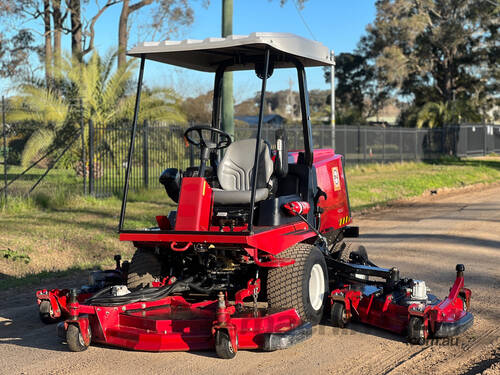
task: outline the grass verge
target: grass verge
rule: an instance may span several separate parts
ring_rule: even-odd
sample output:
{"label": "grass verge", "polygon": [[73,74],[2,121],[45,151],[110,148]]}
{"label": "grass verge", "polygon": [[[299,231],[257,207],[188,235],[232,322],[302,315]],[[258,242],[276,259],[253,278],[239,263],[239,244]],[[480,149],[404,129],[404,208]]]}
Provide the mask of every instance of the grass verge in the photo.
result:
{"label": "grass verge", "polygon": [[[113,267],[113,256],[119,253],[126,259],[130,259],[134,250],[131,244],[118,241],[117,226],[121,203],[119,198],[98,199],[65,193],[57,189],[46,189],[28,199],[20,198],[9,199],[9,207],[0,208],[0,290],[29,283],[39,283],[48,278],[68,275],[78,270]],[[410,163],[383,165],[368,165],[346,168],[346,174],[348,181],[351,205],[354,210],[385,204],[390,201],[419,195],[431,189],[459,187],[479,183],[489,183],[500,180],[500,157],[486,157],[477,159],[444,159],[436,163]],[[167,214],[174,206],[162,189],[131,193],[127,207],[126,228],[142,228],[155,225],[155,215]]]}
{"label": "grass verge", "polygon": [[348,183],[351,206],[354,210],[358,210],[385,204],[391,201],[420,195],[427,191],[442,188],[456,188],[479,183],[491,183],[500,180],[500,157],[485,157],[483,158],[471,158],[462,160],[451,158],[447,158],[431,163],[398,163],[385,165],[379,164],[347,167],[346,172]]}

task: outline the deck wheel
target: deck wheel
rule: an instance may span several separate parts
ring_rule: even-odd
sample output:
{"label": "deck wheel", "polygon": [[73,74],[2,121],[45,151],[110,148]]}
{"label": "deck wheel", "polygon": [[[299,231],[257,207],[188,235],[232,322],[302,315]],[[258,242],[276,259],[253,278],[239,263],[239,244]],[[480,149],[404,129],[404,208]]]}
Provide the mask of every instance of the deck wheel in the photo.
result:
{"label": "deck wheel", "polygon": [[[86,344],[80,331],[80,328],[75,324],[70,324],[66,332],[66,341],[70,350],[74,352],[80,352],[86,350],[90,344]],[[90,338],[91,336],[90,325],[88,328],[88,334]]]}
{"label": "deck wheel", "polygon": [[231,359],[235,357],[236,353],[231,342],[229,334],[223,330],[217,330],[215,338],[216,352],[219,357],[223,359]]}
{"label": "deck wheel", "polygon": [[410,318],[408,329],[408,340],[410,344],[417,345],[423,345],[425,342],[425,327],[423,319],[419,317],[414,316]]}
{"label": "deck wheel", "polygon": [[331,321],[333,326],[335,327],[344,328],[347,324],[349,320],[347,317],[347,314],[344,303],[339,302],[335,302],[332,304],[331,313]]}
{"label": "deck wheel", "polygon": [[59,320],[58,319],[53,317],[53,312],[52,307],[49,301],[45,300],[40,303],[39,308],[39,316],[41,321],[46,324],[50,324],[54,323]]}

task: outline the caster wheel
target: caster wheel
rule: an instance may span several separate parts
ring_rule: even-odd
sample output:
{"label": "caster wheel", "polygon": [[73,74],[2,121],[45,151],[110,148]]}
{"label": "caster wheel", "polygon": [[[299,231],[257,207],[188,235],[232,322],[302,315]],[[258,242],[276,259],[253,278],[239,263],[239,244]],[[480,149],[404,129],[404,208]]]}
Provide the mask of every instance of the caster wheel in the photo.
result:
{"label": "caster wheel", "polygon": [[459,295],[460,300],[462,301],[463,307],[463,311],[467,312],[467,305],[465,296],[461,295]]}
{"label": "caster wheel", "polygon": [[344,328],[347,324],[349,320],[347,317],[347,315],[344,304],[340,302],[334,302],[331,308],[331,321],[333,326],[335,327]]}
{"label": "caster wheel", "polygon": [[408,331],[408,340],[410,344],[417,345],[423,345],[425,342],[425,327],[423,319],[416,317],[411,317],[409,322]]}
{"label": "caster wheel", "polygon": [[218,330],[216,334],[215,340],[216,344],[216,352],[219,357],[223,359],[231,359],[235,357],[236,353],[230,340],[229,334],[225,331]]}
{"label": "caster wheel", "polygon": [[[66,339],[69,349],[74,352],[79,352],[83,351],[87,349],[89,345],[85,344],[83,337],[78,326],[74,324],[70,324],[66,332]],[[88,329],[89,338],[91,335],[90,326]]]}
{"label": "caster wheel", "polygon": [[42,301],[39,306],[39,316],[41,321],[46,324],[50,324],[54,323],[59,320],[58,319],[53,317],[53,312],[52,307],[49,301]]}

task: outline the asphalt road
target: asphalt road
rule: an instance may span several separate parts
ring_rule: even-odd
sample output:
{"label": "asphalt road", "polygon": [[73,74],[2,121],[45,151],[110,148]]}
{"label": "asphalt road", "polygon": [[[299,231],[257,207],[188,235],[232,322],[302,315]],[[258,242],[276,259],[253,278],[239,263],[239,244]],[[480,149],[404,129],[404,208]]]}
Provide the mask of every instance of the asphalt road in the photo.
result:
{"label": "asphalt road", "polygon": [[[466,267],[465,278],[467,287],[472,289],[472,311],[475,316],[475,324],[470,330],[448,345],[443,342],[439,345],[409,346],[404,338],[353,322],[347,329],[341,330],[322,325],[316,327],[313,339],[287,350],[269,353],[253,351],[240,351],[234,360],[220,360],[212,352],[176,353],[142,353],[101,346],[92,346],[83,353],[71,353],[55,334],[55,325],[43,325],[38,319],[33,287],[0,293],[0,374],[180,374],[189,373],[212,374],[298,374],[311,373],[346,374],[421,374],[425,373],[456,374],[500,374],[500,228],[500,185],[471,189],[398,203],[387,209],[369,212],[354,218],[360,227],[362,236],[356,241],[365,245],[372,260],[381,266],[398,266],[402,276],[425,280],[436,296],[444,297],[454,280],[456,263],[463,263]],[[75,279],[64,279],[39,287],[68,286],[75,283]]]}

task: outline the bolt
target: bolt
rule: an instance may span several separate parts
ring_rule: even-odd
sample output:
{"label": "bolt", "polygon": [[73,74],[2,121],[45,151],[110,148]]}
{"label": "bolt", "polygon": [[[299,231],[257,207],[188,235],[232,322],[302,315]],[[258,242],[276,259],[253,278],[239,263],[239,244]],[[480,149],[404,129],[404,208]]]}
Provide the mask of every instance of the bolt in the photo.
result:
{"label": "bolt", "polygon": [[218,295],[218,307],[222,309],[224,309],[226,307],[225,304],[225,299],[224,294],[221,290]]}

